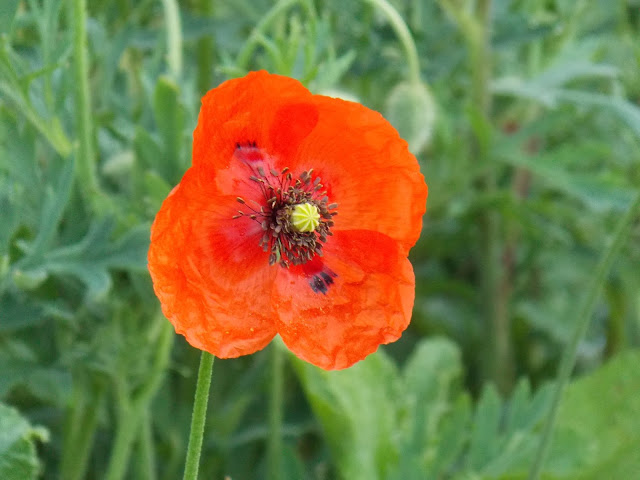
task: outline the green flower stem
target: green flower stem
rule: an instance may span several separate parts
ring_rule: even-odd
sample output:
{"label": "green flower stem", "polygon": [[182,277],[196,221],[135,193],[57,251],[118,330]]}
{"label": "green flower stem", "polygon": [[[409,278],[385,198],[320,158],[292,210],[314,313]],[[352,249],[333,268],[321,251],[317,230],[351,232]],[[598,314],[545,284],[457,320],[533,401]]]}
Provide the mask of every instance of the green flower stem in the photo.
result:
{"label": "green flower stem", "polygon": [[[209,34],[199,38],[197,46],[197,55],[198,71],[197,84],[199,93],[202,95],[208,91],[211,86],[213,75],[213,68],[215,52],[214,49],[213,35]],[[198,0],[198,7],[199,13],[204,17],[208,19],[213,18],[213,0]]]}
{"label": "green flower stem", "polygon": [[414,83],[419,83],[421,78],[419,60],[416,46],[412,36],[404,20],[393,6],[386,0],[365,0],[379,9],[388,19],[394,31],[401,42],[405,51],[407,62],[409,69],[409,80]]}
{"label": "green flower stem", "polygon": [[148,410],[152,399],[162,383],[169,361],[173,343],[174,331],[170,324],[159,315],[158,321],[162,322],[162,328],[156,349],[156,354],[153,360],[151,370],[145,382],[131,399],[127,396],[125,382],[116,383],[116,393],[118,400],[118,422],[114,444],[104,478],[106,480],[120,480],[125,477],[133,444],[138,437],[141,423]]}
{"label": "green flower stem", "polygon": [[563,392],[569,380],[575,364],[577,350],[580,343],[584,337],[593,314],[595,306],[612,265],[629,235],[632,222],[640,212],[640,193],[638,193],[624,216],[620,221],[614,233],[609,247],[603,254],[598,264],[580,308],[576,310],[573,324],[575,328],[569,343],[565,348],[557,376],[555,390],[550,410],[547,416],[538,450],[529,475],[529,480],[536,480],[540,477],[550,447],[552,435],[557,419],[558,410]]}
{"label": "green flower stem", "polygon": [[96,161],[93,143],[94,129],[93,118],[91,114],[91,102],[89,85],[87,39],[86,25],[87,21],[86,6],[86,0],[71,0],[72,18],[74,34],[73,43],[73,68],[75,88],[75,121],[78,139],[77,155],[78,159],[76,163],[78,183],[86,203],[94,209],[96,196],[99,191],[96,168]]}
{"label": "green flower stem", "polygon": [[174,79],[180,79],[182,72],[182,33],[179,9],[176,0],[162,0],[167,34],[167,59],[170,73]]}
{"label": "green flower stem", "polygon": [[269,431],[267,449],[267,454],[268,480],[281,480],[282,436],[283,408],[283,393],[284,381],[283,377],[284,359],[284,354],[283,349],[279,343],[279,339],[272,342],[271,349],[271,374],[269,406]]}
{"label": "green flower stem", "polygon": [[201,357],[194,403],[189,441],[183,480],[196,480],[198,476],[199,465],[205,424],[211,379],[214,360],[214,356],[203,350]]}

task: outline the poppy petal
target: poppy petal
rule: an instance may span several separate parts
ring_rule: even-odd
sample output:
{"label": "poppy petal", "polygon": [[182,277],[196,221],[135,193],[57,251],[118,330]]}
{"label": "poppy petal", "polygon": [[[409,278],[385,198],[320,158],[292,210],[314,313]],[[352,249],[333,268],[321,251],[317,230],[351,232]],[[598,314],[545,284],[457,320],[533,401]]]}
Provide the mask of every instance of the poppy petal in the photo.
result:
{"label": "poppy petal", "polygon": [[400,138],[396,130],[379,114],[357,103],[321,96],[313,96],[319,113],[319,120],[315,128],[301,143],[294,165],[301,169],[312,168],[321,177],[331,202],[339,203],[338,214],[335,219],[334,231],[358,229],[377,231],[399,241],[405,255],[419,238],[425,211],[428,190],[416,159],[409,151],[406,142]]}
{"label": "poppy petal", "polygon": [[191,345],[222,358],[235,357],[252,353],[266,346],[276,333],[269,297],[263,293],[270,290],[276,273],[274,269],[268,267],[267,257],[257,244],[263,233],[260,226],[248,219],[233,219],[235,198],[218,194],[211,184],[202,181],[194,169],[190,169],[162,205],[151,228],[151,245],[148,256],[149,266],[156,294],[160,300],[164,314],[173,324],[177,333],[183,334]]}
{"label": "poppy petal", "polygon": [[231,162],[237,144],[253,144],[274,156],[288,156],[309,133],[318,121],[317,109],[313,103],[311,93],[297,80],[263,71],[249,73],[243,78],[229,80],[207,93],[203,98],[197,126],[194,132],[193,165],[199,168],[210,168],[216,170],[227,168]]}
{"label": "poppy petal", "polygon": [[[411,264],[392,238],[377,232],[365,231],[344,231],[337,233],[325,247],[325,254],[315,272],[305,272],[303,266],[279,270],[274,289],[274,302],[278,315],[278,332],[287,346],[299,357],[324,369],[340,369],[348,367],[375,351],[380,344],[389,343],[398,339],[409,323],[414,299],[415,280]],[[320,288],[312,288],[315,281]]]}

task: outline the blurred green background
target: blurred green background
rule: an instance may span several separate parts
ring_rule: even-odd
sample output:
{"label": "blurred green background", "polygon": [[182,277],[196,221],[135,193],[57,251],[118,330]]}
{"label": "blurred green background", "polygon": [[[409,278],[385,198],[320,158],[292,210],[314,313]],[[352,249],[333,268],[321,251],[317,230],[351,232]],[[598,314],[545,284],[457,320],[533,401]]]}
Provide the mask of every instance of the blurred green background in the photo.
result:
{"label": "blurred green background", "polygon": [[[190,164],[191,140],[202,94],[225,80],[259,68],[298,78],[314,92],[351,98],[386,115],[417,155],[430,190],[422,238],[411,253],[417,281],[413,322],[401,339],[345,372],[325,372],[287,356],[281,403],[267,403],[273,392],[271,347],[252,356],[215,362],[200,478],[241,480],[267,477],[268,411],[283,411],[279,479],[524,479],[535,464],[548,479],[640,479],[640,224],[636,200],[640,183],[640,0],[280,0],[188,0],[0,0],[0,479],[181,479],[199,357],[162,317],[146,268],[149,226],[163,199]],[[561,400],[546,462],[535,461],[563,353],[572,380]]]}

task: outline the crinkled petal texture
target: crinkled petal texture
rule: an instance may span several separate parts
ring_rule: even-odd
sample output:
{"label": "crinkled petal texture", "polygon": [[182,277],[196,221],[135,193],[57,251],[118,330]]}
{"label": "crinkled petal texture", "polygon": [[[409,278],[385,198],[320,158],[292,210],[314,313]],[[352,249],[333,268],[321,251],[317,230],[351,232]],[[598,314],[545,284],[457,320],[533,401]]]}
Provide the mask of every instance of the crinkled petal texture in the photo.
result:
{"label": "crinkled petal texture", "polygon": [[[295,355],[325,369],[345,368],[366,357],[382,344],[397,340],[410,321],[415,286],[413,270],[406,256],[419,237],[428,191],[415,158],[392,126],[379,114],[355,103],[314,95],[293,79],[256,71],[241,79],[227,81],[204,97],[197,128],[194,133],[193,166],[163,204],[152,227],[149,269],[165,315],[193,346],[226,358],[252,353],[264,347],[278,332]],[[280,181],[275,173],[287,168],[294,178],[311,169],[319,177],[329,203],[339,204],[322,254],[304,264],[285,268],[279,265],[269,266],[269,255],[258,245],[265,232],[262,225],[244,215],[237,219],[239,197],[256,213],[264,206],[267,210],[265,190],[251,177],[263,169],[267,183]]]}
{"label": "crinkled petal texture", "polygon": [[152,226],[151,244],[148,257],[150,271],[156,294],[160,300],[164,314],[173,324],[177,332],[183,334],[191,345],[223,358],[235,357],[252,353],[266,346],[276,334],[269,292],[277,272],[269,267],[265,255],[256,245],[262,233],[253,223],[233,221],[235,198],[222,195],[198,179],[194,169],[190,169],[164,202]]}
{"label": "crinkled petal texture", "polygon": [[313,102],[313,95],[299,82],[291,78],[269,74],[262,71],[251,73],[240,79],[226,81],[218,87],[208,92],[203,98],[197,126],[194,132],[193,157],[193,166],[206,169],[221,170],[230,166],[238,143],[255,142],[264,150],[272,154],[277,153],[286,157],[295,151],[301,140],[309,134],[318,121],[318,112]]}
{"label": "crinkled petal texture", "polygon": [[332,284],[325,295],[319,295],[309,288],[302,267],[279,270],[273,299],[278,315],[278,330],[285,344],[299,357],[325,369],[339,369],[348,367],[375,351],[379,345],[389,343],[398,339],[409,323],[414,300],[415,281],[411,265],[394,240],[387,236],[373,231],[352,230],[344,232],[337,232],[325,249],[323,269],[336,275]]}
{"label": "crinkled petal texture", "polygon": [[336,230],[359,229],[377,231],[387,235],[398,242],[405,255],[419,238],[426,206],[427,187],[419,170],[418,162],[408,150],[407,143],[400,138],[396,130],[378,113],[370,110],[360,104],[316,95],[314,102],[319,112],[319,121],[315,128],[301,143],[296,153],[295,162],[305,168],[314,168],[328,187],[330,197],[340,204],[339,215],[335,218]]}

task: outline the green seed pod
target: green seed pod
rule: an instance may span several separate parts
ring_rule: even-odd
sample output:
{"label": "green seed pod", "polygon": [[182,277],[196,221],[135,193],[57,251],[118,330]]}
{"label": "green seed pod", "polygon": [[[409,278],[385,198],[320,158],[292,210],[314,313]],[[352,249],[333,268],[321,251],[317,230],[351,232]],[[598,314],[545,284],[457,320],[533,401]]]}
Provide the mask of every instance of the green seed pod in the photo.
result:
{"label": "green seed pod", "polygon": [[395,86],[388,98],[386,104],[386,117],[408,143],[410,151],[415,154],[422,152],[430,143],[432,136],[436,115],[436,106],[433,98],[427,86],[422,82],[402,82]]}

